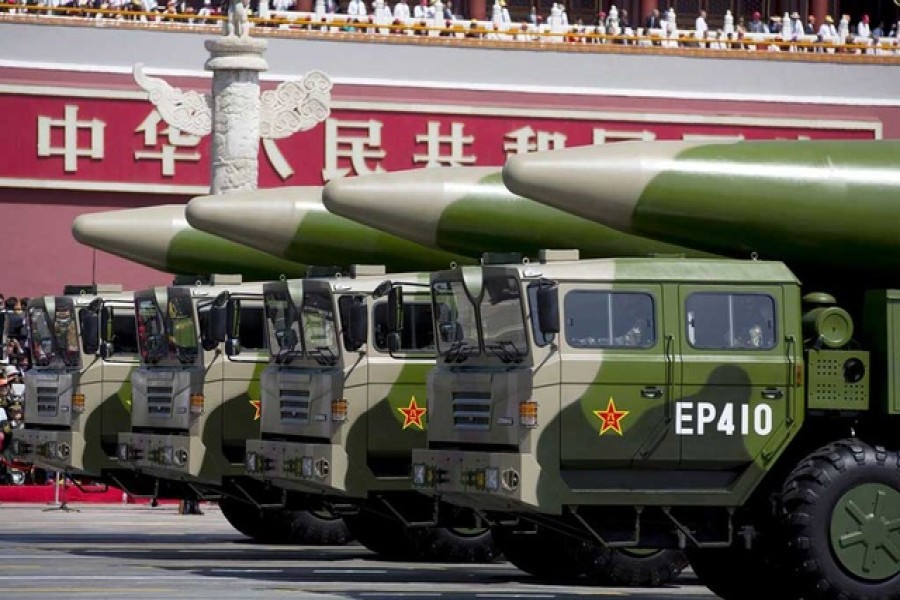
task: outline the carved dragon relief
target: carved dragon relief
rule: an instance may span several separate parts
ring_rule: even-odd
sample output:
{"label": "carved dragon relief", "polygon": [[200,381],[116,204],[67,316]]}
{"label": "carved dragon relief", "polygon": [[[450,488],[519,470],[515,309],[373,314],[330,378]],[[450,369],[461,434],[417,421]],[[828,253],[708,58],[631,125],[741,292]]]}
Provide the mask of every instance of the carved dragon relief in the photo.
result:
{"label": "carved dragon relief", "polygon": [[[267,154],[278,174],[284,179],[293,174],[293,170],[284,158],[274,141],[301,131],[306,131],[328,118],[333,84],[329,77],[321,71],[310,71],[299,80],[281,82],[274,90],[262,92],[260,100],[260,136]],[[189,134],[202,137],[210,134],[212,129],[212,95],[191,90],[186,91],[172,86],[163,79],[147,76],[143,71],[143,65],[139,63],[133,66],[134,80],[148,94],[148,98],[169,126]]]}

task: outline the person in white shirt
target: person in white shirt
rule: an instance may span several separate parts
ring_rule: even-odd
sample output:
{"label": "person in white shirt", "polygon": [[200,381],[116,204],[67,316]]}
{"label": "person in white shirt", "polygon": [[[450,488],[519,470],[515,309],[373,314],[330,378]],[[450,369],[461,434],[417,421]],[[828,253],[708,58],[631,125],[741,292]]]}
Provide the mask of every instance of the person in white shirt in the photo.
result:
{"label": "person in white shirt", "polygon": [[409,6],[406,0],[399,0],[395,5],[393,9],[393,15],[394,19],[398,19],[402,22],[406,22],[410,17],[410,11]]}
{"label": "person in white shirt", "polygon": [[[822,43],[829,44],[840,44],[841,40],[831,15],[827,15],[825,18],[825,22],[821,25],[818,31],[818,36]],[[826,50],[830,53],[834,53],[834,48],[829,48]]]}
{"label": "person in white shirt", "polygon": [[708,36],[708,26],[706,19],[707,14],[705,10],[701,10],[695,22],[695,29],[694,34],[695,38],[699,40],[699,47],[703,48],[707,46],[704,41]]}

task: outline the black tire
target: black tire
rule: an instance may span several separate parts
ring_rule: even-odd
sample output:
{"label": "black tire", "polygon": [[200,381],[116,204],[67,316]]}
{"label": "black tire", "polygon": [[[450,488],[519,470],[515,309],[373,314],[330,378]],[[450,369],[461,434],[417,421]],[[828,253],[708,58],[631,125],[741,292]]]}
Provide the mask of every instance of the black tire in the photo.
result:
{"label": "black tire", "polygon": [[900,595],[900,557],[896,552],[900,547],[900,461],[897,452],[871,446],[857,439],[847,439],[828,445],[804,459],[787,478],[782,492],[783,523],[787,536],[787,562],[805,600],[896,600]]}
{"label": "black tire", "polygon": [[556,581],[567,581],[576,579],[583,573],[576,556],[578,541],[543,527],[538,526],[536,530],[527,532],[518,532],[508,528],[494,528],[492,532],[497,547],[507,560],[521,570],[541,579]]}
{"label": "black tire", "polygon": [[702,583],[718,596],[726,600],[758,600],[762,598],[773,600],[793,600],[800,596],[788,586],[792,583],[776,554],[765,547],[756,546],[749,550],[741,545],[728,548],[695,548],[687,550],[686,555],[695,574]]}
{"label": "black tire", "polygon": [[261,510],[251,504],[228,498],[222,498],[219,502],[223,515],[235,529],[257,542],[273,544],[320,545],[342,545],[348,543],[351,537],[348,527],[341,518],[306,510],[270,509]]}
{"label": "black tire", "polygon": [[432,562],[463,563],[489,563],[498,559],[500,552],[489,528],[471,529],[460,529],[445,527],[430,527],[412,530],[411,534],[414,542],[422,559]]}
{"label": "black tire", "polygon": [[398,520],[385,517],[380,514],[362,508],[356,515],[343,517],[351,534],[362,546],[379,555],[379,558],[390,560],[415,560],[418,556],[418,550],[407,528]]}
{"label": "black tire", "polygon": [[620,587],[659,587],[670,583],[675,580],[688,565],[688,560],[683,552],[676,550],[633,551],[619,548],[607,548],[594,544],[588,544],[582,551],[582,567],[587,578],[596,584]]}

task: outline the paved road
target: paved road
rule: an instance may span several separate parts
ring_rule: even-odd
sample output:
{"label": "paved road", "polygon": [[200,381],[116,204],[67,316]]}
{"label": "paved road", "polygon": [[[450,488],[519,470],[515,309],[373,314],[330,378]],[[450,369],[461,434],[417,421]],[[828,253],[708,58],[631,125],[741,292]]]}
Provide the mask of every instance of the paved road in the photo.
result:
{"label": "paved road", "polygon": [[115,505],[79,505],[80,512],[49,511],[42,505],[3,504],[0,513],[0,598],[118,598],[137,599],[182,598],[288,598],[381,600],[416,598],[444,600],[571,599],[592,596],[647,600],[716,598],[688,572],[673,585],[662,589],[627,589],[543,584],[504,562],[485,565],[459,565],[380,562],[372,553],[356,545],[341,547],[290,547],[253,544],[230,527],[215,506],[204,506],[204,515],[178,515],[175,506]]}

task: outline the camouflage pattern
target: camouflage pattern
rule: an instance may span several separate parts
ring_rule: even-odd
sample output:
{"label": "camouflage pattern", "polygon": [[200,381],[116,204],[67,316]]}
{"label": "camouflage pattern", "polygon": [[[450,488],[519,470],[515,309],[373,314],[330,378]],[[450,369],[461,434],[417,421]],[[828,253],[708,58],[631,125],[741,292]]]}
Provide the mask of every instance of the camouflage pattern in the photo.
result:
{"label": "camouflage pattern", "polygon": [[[239,354],[228,356],[224,343],[203,348],[197,312],[225,290],[241,302],[241,309],[262,310],[262,283],[213,282],[212,285],[158,287],[135,292],[135,308],[138,324],[138,339],[150,340],[153,310],[170,311],[176,305],[191,307],[182,321],[180,312],[166,328],[168,354],[163,359],[153,359],[152,342],[141,347],[141,364],[132,375],[132,431],[119,434],[117,451],[121,461],[141,473],[163,479],[219,486],[225,477],[243,475],[244,442],[259,436],[259,377],[268,359],[267,348],[243,346]],[[196,398],[202,393],[202,410],[196,410]],[[173,357],[172,348],[178,349]]]}
{"label": "camouflage pattern", "polygon": [[[72,345],[66,363],[58,355],[67,349],[59,347],[52,361],[46,355],[25,373],[25,427],[14,434],[13,450],[19,460],[54,470],[97,477],[112,469],[119,468],[114,450],[118,433],[130,428],[130,377],[138,362],[137,353],[124,346],[114,344],[115,351],[106,358],[101,358],[97,350],[86,351],[80,312],[88,310],[88,304],[100,298],[111,314],[133,318],[133,293],[121,290],[121,286],[98,286],[97,294],[84,294],[65,296],[43,296],[30,299],[26,312],[32,323],[49,324],[60,323],[61,310],[68,310],[69,332],[62,332],[63,339]],[[39,356],[41,347],[51,343],[46,336],[54,333],[45,327],[30,327],[33,356]]]}
{"label": "camouflage pattern", "polygon": [[519,252],[533,257],[543,248],[579,248],[582,257],[595,258],[675,254],[708,257],[707,253],[622,233],[604,226],[533,201],[509,191],[502,182],[500,169],[493,167],[449,167],[436,169],[422,169],[333,180],[326,185],[322,195],[325,206],[333,213],[408,239],[421,245],[478,258],[485,252]]}
{"label": "camouflage pattern", "polygon": [[[562,330],[551,343],[537,346],[533,304],[517,301],[516,327],[506,324],[504,338],[527,340],[527,348],[519,357],[481,350],[467,340],[461,354],[448,359],[440,342],[438,362],[429,377],[429,446],[489,445],[509,451],[414,450],[413,463],[422,476],[414,484],[458,504],[506,512],[538,511],[560,515],[565,505],[741,505],[803,424],[804,388],[793,378],[793,365],[802,360],[801,348],[784,337],[800,328],[799,314],[783,307],[799,306],[799,282],[782,263],[632,258],[457,269],[433,274],[432,281],[462,282],[474,299],[489,287],[488,279],[511,278],[518,287],[519,299],[528,297],[528,285],[547,279],[559,283],[560,321],[564,324],[587,318],[584,314],[566,313],[567,302],[577,302],[577,294],[593,291],[639,293],[652,298],[653,340],[639,347],[575,339]],[[776,300],[781,338],[763,352],[756,348],[731,350],[726,364],[709,360],[723,351],[694,349],[686,338],[682,305],[688,293],[731,290],[770,296]],[[528,401],[537,402],[537,427],[520,426],[519,404]],[[739,431],[735,436],[714,428],[726,412]],[[702,404],[705,418],[706,435],[683,433],[698,428],[696,409]],[[673,490],[671,476],[696,478],[695,485]],[[757,428],[740,417],[769,419]],[[718,467],[725,462],[733,468],[726,477]],[[449,312],[463,314],[463,306],[453,306]],[[769,393],[781,399],[777,403],[765,399]]]}
{"label": "camouflage pattern", "polygon": [[[337,334],[334,364],[324,364],[312,356],[299,356],[281,365],[274,344],[271,363],[262,374],[262,437],[247,441],[247,469],[250,476],[288,489],[364,500],[371,491],[409,490],[410,457],[413,448],[424,447],[427,424],[425,393],[426,374],[434,364],[433,346],[419,351],[388,352],[383,336],[385,332],[383,323],[386,298],[374,298],[375,287],[384,282],[428,284],[427,273],[393,273],[345,278],[292,280],[266,284],[266,292],[300,307],[308,293],[328,297],[335,321],[328,327],[334,332],[348,331],[347,314],[339,309],[342,303],[357,298],[366,305],[368,341],[357,350],[348,349],[346,339]],[[404,286],[404,303],[429,307],[427,287]],[[337,418],[332,404],[336,399],[346,403],[346,419]],[[271,345],[274,313],[268,314],[267,326]],[[426,335],[430,335],[431,321],[426,319]]]}
{"label": "camouflage pattern", "polygon": [[453,263],[470,264],[475,262],[470,258],[413,243],[388,230],[382,231],[329,212],[322,203],[322,186],[288,187],[195,198],[188,203],[186,215],[191,226],[284,259],[310,264],[348,266],[355,263],[382,264],[390,271],[444,269]]}
{"label": "camouflage pattern", "polygon": [[74,238],[83,244],[161,271],[178,275],[190,275],[216,273],[239,273],[247,280],[263,280],[303,276],[306,272],[306,265],[280,259],[259,251],[192,228],[185,218],[183,205],[159,205],[147,207],[81,215],[74,220],[72,230]]}
{"label": "camouflage pattern", "polygon": [[837,272],[866,276],[867,286],[891,286],[900,273],[900,241],[893,226],[899,214],[895,198],[900,182],[896,176],[900,162],[898,141],[747,141],[727,143],[653,142],[629,142],[512,156],[503,168],[503,181],[514,192],[624,232],[737,258],[757,257],[786,262],[808,285],[813,279],[835,285]]}

